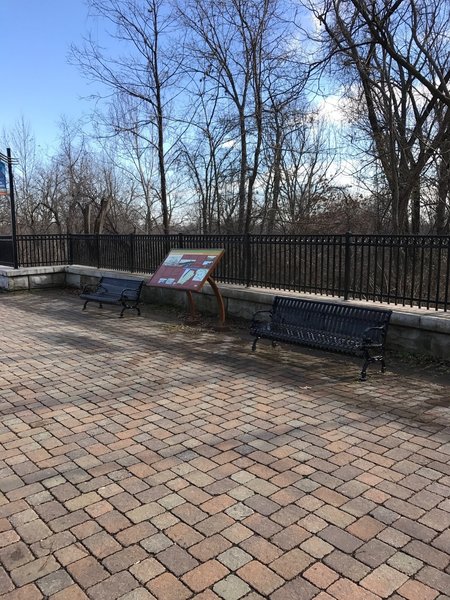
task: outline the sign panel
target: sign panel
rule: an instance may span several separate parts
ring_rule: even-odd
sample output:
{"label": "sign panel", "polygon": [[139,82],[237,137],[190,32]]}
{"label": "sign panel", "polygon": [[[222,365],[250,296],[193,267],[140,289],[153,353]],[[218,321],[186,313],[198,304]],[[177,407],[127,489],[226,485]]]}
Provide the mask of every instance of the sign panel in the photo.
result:
{"label": "sign panel", "polygon": [[224,253],[224,249],[175,249],[170,252],[149,281],[148,280],[147,285],[151,286],[176,289],[181,290],[199,291],[203,286],[210,275],[217,265]]}
{"label": "sign panel", "polygon": [[6,165],[5,163],[0,161],[0,195],[6,195],[7,193],[6,178]]}

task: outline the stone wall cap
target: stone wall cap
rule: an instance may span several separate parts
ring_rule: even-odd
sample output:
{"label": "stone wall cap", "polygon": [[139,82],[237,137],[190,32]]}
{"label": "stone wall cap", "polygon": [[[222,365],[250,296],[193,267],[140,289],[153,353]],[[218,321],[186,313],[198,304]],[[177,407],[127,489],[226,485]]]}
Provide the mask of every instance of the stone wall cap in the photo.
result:
{"label": "stone wall cap", "polygon": [[12,267],[0,266],[0,275],[3,275],[7,277],[19,277],[33,275],[41,275],[57,273],[62,273],[66,272],[66,265],[61,265],[59,266],[48,266],[26,267],[22,267],[15,269]]}
{"label": "stone wall cap", "polygon": [[65,267],[65,271],[71,274],[84,275],[94,277],[115,277],[121,279],[125,279],[148,280],[151,276],[150,272],[149,274],[132,273],[113,270],[101,269],[95,267],[91,267],[79,265],[70,265]]}

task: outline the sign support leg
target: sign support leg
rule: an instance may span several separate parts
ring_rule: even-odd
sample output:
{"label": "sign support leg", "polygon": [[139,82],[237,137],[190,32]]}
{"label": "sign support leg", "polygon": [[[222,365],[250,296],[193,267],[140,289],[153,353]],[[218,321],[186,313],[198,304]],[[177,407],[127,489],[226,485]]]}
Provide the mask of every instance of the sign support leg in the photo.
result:
{"label": "sign support leg", "polygon": [[219,327],[223,327],[225,320],[225,308],[223,298],[217,285],[212,277],[208,275],[207,281],[211,287],[215,295],[218,304],[219,312]]}
{"label": "sign support leg", "polygon": [[186,290],[189,308],[189,314],[187,320],[187,321],[191,323],[195,323],[197,322],[195,305],[192,292],[190,290]]}

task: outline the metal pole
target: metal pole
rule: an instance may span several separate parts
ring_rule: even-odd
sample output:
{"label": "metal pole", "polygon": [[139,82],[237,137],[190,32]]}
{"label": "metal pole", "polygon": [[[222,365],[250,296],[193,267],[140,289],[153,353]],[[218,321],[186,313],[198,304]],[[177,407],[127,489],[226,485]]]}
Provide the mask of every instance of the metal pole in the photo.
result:
{"label": "metal pole", "polygon": [[13,263],[14,269],[18,269],[17,237],[16,216],[15,206],[14,185],[12,163],[11,149],[7,147],[7,157],[10,194],[11,214],[12,237],[13,249]]}
{"label": "metal pole", "polygon": [[351,238],[352,234],[348,231],[345,235],[345,240],[344,269],[344,300],[348,300],[349,295],[350,281],[351,257]]}

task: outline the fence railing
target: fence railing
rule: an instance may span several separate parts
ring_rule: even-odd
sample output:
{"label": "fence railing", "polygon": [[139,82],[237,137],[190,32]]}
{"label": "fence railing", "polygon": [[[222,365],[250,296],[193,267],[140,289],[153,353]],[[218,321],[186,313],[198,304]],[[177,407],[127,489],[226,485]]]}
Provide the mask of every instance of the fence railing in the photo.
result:
{"label": "fence railing", "polygon": [[[194,235],[189,234],[155,235],[17,235],[19,265],[23,267],[70,264],[77,264],[112,270],[119,270],[137,273],[153,273],[171,248],[225,248],[225,254],[215,273],[215,278],[221,282],[363,300],[449,310],[450,258],[450,236],[394,235],[356,235],[348,233],[343,235]],[[0,246],[0,263],[5,265],[6,259],[2,254],[10,251],[10,246],[3,237]]]}

